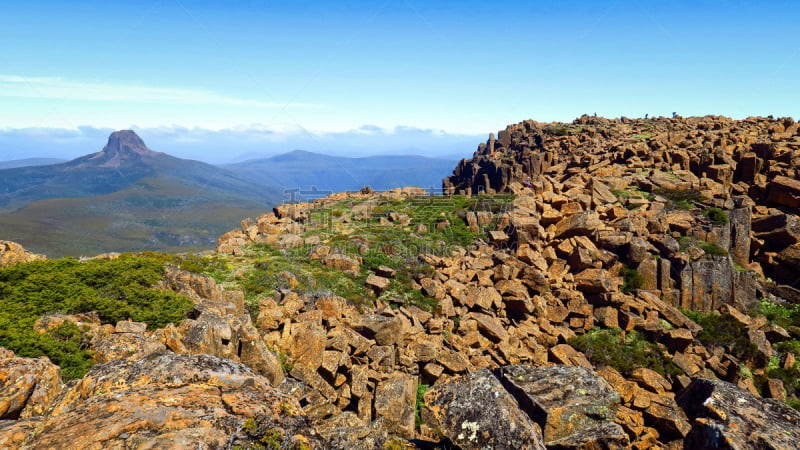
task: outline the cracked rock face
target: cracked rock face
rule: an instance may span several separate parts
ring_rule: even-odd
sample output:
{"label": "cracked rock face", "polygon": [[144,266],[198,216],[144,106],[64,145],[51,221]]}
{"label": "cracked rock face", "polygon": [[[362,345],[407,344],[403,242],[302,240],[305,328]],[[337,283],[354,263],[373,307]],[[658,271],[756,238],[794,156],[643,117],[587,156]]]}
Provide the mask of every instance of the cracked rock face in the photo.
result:
{"label": "cracked rock face", "polygon": [[[289,429],[296,427],[287,411],[299,411],[300,407],[293,398],[272,388],[268,380],[241,364],[208,355],[165,354],[153,354],[137,361],[118,360],[96,366],[81,380],[66,392],[50,414],[24,442],[16,442],[24,447],[37,449],[62,448],[67,442],[73,448],[215,448],[225,448],[247,417],[257,416]],[[24,421],[15,424],[16,429],[23,429]]]}
{"label": "cracked rock face", "polygon": [[[593,428],[601,429],[605,425],[611,426],[621,397],[605,380],[590,369],[577,366],[556,366],[536,368],[524,365],[512,365],[500,369],[500,377],[503,384],[517,399],[522,407],[543,429],[545,442],[548,443],[582,433]],[[621,429],[613,429],[612,434],[624,434]]]}
{"label": "cracked rock face", "polygon": [[43,415],[48,409],[51,403],[62,392],[62,386],[59,367],[55,365],[46,357],[34,358],[23,358],[17,357],[9,350],[0,347],[0,420],[37,417]]}
{"label": "cracked rock face", "polygon": [[544,449],[540,428],[524,413],[519,410],[516,400],[504,388],[498,379],[487,368],[433,387],[425,396],[425,403],[428,408],[425,420],[432,424],[436,424],[453,443],[463,449],[502,448],[531,449]]}
{"label": "cracked rock face", "polygon": [[800,413],[785,404],[772,399],[762,399],[730,383],[709,379],[696,379],[676,398],[679,404],[693,421],[693,427],[685,441],[685,449],[729,449],[750,448],[777,449],[796,449],[800,440]]}

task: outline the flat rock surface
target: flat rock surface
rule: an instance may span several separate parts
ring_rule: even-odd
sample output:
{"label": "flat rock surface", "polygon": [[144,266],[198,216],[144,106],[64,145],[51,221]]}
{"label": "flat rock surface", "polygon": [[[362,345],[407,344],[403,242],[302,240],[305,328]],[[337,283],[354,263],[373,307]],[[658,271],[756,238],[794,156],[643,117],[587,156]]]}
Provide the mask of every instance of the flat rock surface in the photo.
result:
{"label": "flat rock surface", "polygon": [[504,385],[517,399],[523,408],[543,429],[545,442],[549,443],[611,422],[620,403],[620,396],[607,381],[588,368],[562,365],[536,368],[524,365],[512,365],[500,369],[500,377]]}
{"label": "flat rock surface", "polygon": [[[297,428],[296,418],[286,412],[301,411],[295,399],[272,388],[268,380],[243,365],[208,355],[155,354],[137,361],[118,360],[96,366],[64,395],[51,414],[26,439],[23,448],[42,449],[64,448],[66,442],[73,448],[225,448],[247,417],[258,417],[262,421],[271,421],[288,429]],[[25,422],[20,420],[10,431],[25,430]]]}

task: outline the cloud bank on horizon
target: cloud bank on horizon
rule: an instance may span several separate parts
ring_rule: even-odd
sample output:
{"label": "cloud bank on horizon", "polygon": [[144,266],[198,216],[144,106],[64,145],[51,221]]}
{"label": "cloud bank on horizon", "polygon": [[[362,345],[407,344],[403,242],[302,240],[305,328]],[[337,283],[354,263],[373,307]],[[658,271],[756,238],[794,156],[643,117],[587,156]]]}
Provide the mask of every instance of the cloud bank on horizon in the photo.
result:
{"label": "cloud bank on horizon", "polygon": [[[166,127],[133,129],[151,149],[186,159],[194,159],[216,164],[230,163],[276,155],[298,149],[332,155],[345,156],[394,155],[413,154],[436,158],[457,159],[470,157],[479,143],[487,138],[483,135],[465,135],[408,127],[397,127],[389,129],[369,125],[353,130],[338,132],[314,133],[300,129],[275,131],[263,128],[245,128],[214,130],[198,128]],[[42,128],[0,129],[0,161],[39,157],[70,159],[102,150],[110,133],[116,129],[82,126],[74,129],[58,128]]]}
{"label": "cloud bank on horizon", "polygon": [[292,2],[119,0],[36,1],[7,0],[0,5],[3,28],[0,38],[0,159],[12,159],[25,149],[24,156],[75,156],[74,144],[86,145],[81,153],[99,146],[92,130],[136,128],[153,148],[199,159],[212,159],[212,147],[225,155],[295,149],[383,153],[415,148],[425,153],[446,154],[465,141],[469,152],[488,134],[525,119],[570,121],[584,113],[615,117],[721,114],[737,118],[755,115],[797,116],[800,103],[800,50],[791,45],[799,34],[800,3],[787,1],[716,0],[659,2],[623,0],[613,2],[569,1],[426,2],[415,0],[377,2],[302,0]]}

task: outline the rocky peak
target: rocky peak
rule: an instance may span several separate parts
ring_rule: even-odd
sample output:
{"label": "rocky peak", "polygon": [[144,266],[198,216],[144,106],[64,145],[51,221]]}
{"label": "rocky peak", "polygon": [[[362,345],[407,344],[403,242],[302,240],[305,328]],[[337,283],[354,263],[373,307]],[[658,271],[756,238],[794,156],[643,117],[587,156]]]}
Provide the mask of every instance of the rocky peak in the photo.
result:
{"label": "rocky peak", "polygon": [[94,155],[91,159],[92,162],[96,163],[101,167],[119,167],[123,162],[132,160],[139,159],[143,156],[153,156],[159,154],[148,148],[142,139],[133,130],[120,130],[112,133],[106,145],[101,152]]}

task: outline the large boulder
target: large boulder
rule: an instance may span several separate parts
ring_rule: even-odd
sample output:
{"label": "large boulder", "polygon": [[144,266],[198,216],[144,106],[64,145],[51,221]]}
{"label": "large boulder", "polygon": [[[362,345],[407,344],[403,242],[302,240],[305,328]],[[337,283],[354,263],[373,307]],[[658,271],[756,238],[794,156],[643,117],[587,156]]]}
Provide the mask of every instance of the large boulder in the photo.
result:
{"label": "large boulder", "polygon": [[349,322],[350,327],[369,339],[374,339],[380,345],[390,345],[395,344],[402,340],[404,335],[403,321],[397,317],[377,314],[365,314],[354,317]]}
{"label": "large boulder", "polygon": [[194,302],[193,316],[198,316],[205,311],[214,311],[220,314],[240,314],[245,312],[244,301],[244,294],[240,291],[226,290],[216,283],[213,278],[182,270],[167,270],[163,280],[155,285],[159,288],[172,291],[180,295],[186,296]]}
{"label": "large boulder", "polygon": [[800,219],[795,215],[782,213],[756,218],[752,223],[752,228],[757,238],[764,240],[766,247],[773,249],[781,249],[794,244],[800,241]]}
{"label": "large boulder", "polygon": [[331,253],[323,258],[322,261],[325,266],[338,270],[353,276],[357,275],[361,267],[359,261],[346,255],[339,253]]}
{"label": "large boulder", "polygon": [[33,358],[26,358],[16,357],[12,351],[0,347],[0,420],[26,418],[40,416],[47,412],[52,403],[62,390],[62,385],[59,367],[52,363],[47,357]]}
{"label": "large boulder", "polygon": [[423,396],[426,408],[423,412],[423,420],[433,428],[437,428],[458,447],[465,450],[490,448],[527,449],[544,449],[540,428],[530,419],[526,413],[520,410],[516,401],[504,388],[498,379],[488,369],[482,369],[467,375],[457,377],[433,387]]}
{"label": "large boulder", "polygon": [[386,428],[390,433],[409,438],[414,438],[415,414],[415,407],[417,387],[417,381],[415,377],[400,372],[396,372],[388,378],[380,382],[376,389],[374,403],[374,407],[376,415],[383,418]]}
{"label": "large boulder", "polygon": [[678,403],[692,421],[692,429],[685,439],[685,449],[741,449],[750,448],[784,450],[796,449],[800,440],[800,412],[776,400],[760,398],[730,383],[718,380],[706,379],[695,379],[677,398]]}
{"label": "large boulder", "polygon": [[513,365],[505,367],[500,370],[501,381],[508,391],[514,395],[528,415],[542,427],[545,443],[549,446],[558,440],[571,441],[577,439],[584,440],[588,434],[592,434],[597,443],[609,441],[614,443],[614,447],[625,448],[628,444],[626,435],[619,426],[613,423],[616,411],[620,404],[620,395],[611,387],[607,381],[586,367],[560,365],[536,368],[524,365]]}
{"label": "large boulder", "polygon": [[94,361],[100,363],[111,361],[117,359],[139,359],[153,353],[158,353],[166,351],[166,346],[154,337],[143,334],[145,333],[125,332],[116,332],[109,335],[100,337],[92,342],[91,348],[92,348]]}
{"label": "large boulder", "polygon": [[0,240],[0,267],[5,267],[10,265],[24,262],[28,262],[41,259],[45,259],[44,255],[39,255],[28,252],[19,244],[11,241]]}
{"label": "large boulder", "polygon": [[553,226],[553,233],[556,238],[566,238],[578,235],[591,235],[602,228],[602,223],[599,219],[596,211],[591,210],[574,214],[563,219]]}
{"label": "large boulder", "polygon": [[281,431],[271,436],[276,443],[290,445],[290,437],[307,432],[307,422],[297,415],[301,408],[295,399],[272,388],[269,381],[243,365],[209,355],[181,355],[168,353],[153,355],[137,361],[118,360],[96,366],[65,394],[49,416],[36,427],[23,444],[24,448],[40,449],[61,448],[68,444],[70,448],[224,448],[237,443],[237,438],[247,438],[242,429],[249,419],[252,425],[268,423],[272,429]]}
{"label": "large boulder", "polygon": [[777,176],[767,185],[767,201],[775,203],[792,208],[796,208],[800,207],[800,181],[783,176]]}
{"label": "large boulder", "polygon": [[206,354],[227,358],[246,365],[267,378],[276,386],[283,380],[284,375],[280,362],[275,354],[268,349],[248,314],[235,315],[231,314],[222,315],[215,311],[205,311],[196,319],[186,319],[177,327],[169,325],[161,331],[165,345],[170,350],[177,353]]}

